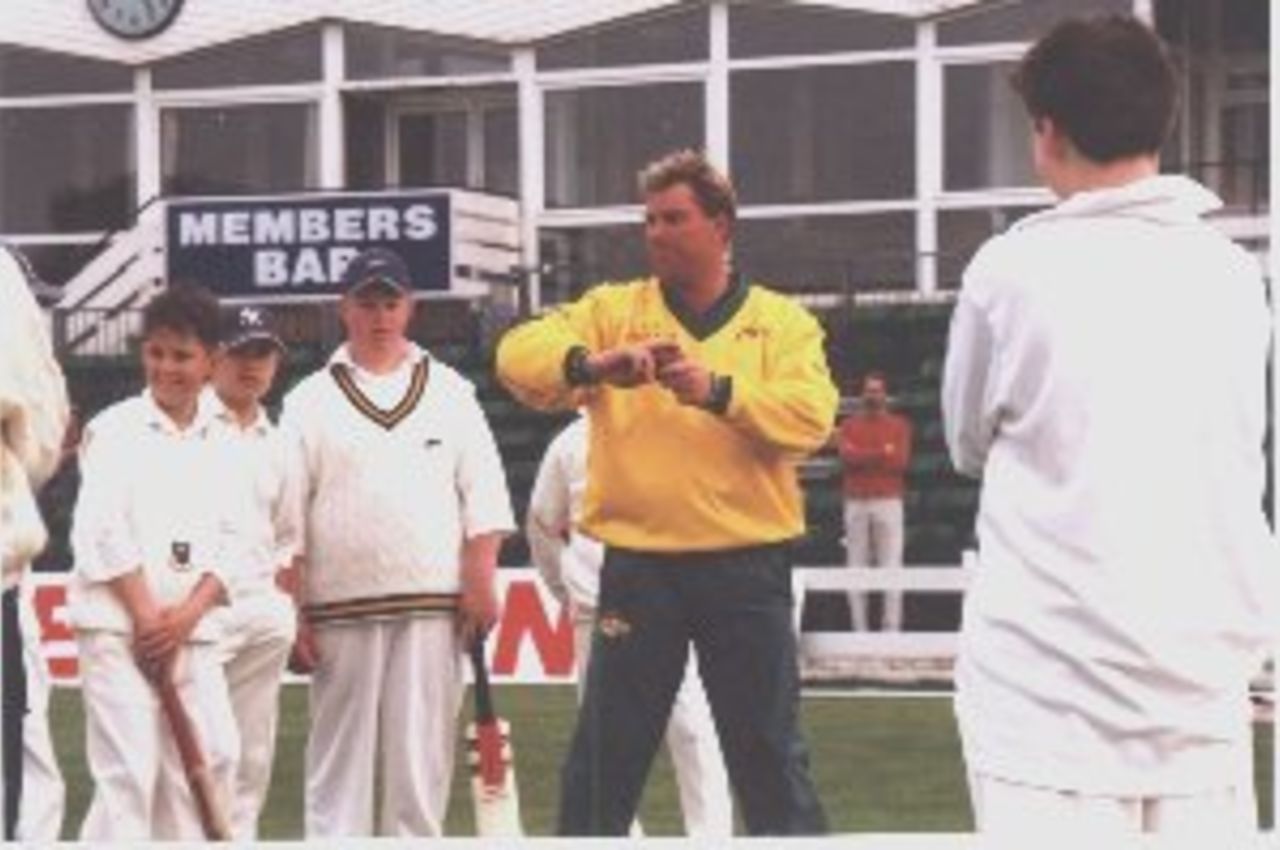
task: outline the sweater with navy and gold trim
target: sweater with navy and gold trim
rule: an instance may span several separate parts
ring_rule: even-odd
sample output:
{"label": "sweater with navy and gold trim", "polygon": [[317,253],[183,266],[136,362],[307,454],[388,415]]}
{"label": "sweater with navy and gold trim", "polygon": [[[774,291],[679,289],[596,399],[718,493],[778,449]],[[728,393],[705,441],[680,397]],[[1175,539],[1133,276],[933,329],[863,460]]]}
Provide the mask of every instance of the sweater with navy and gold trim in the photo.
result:
{"label": "sweater with navy and gold trim", "polygon": [[[582,524],[584,531],[614,546],[661,552],[704,551],[783,541],[804,533],[804,512],[795,464],[826,441],[833,425],[838,398],[826,364],[822,329],[810,313],[790,299],[759,286],[737,283],[706,316],[692,317],[651,278],[626,283],[597,285],[579,300],[515,328],[502,339],[497,352],[497,375],[518,399],[539,409],[566,409],[583,403],[590,411],[589,475]],[[654,339],[672,339],[716,374],[732,378],[728,408],[721,414],[678,403],[673,395],[656,383],[630,389],[607,386],[571,387],[565,376],[566,356],[577,345],[594,352]]]}
{"label": "sweater with navy and gold trim", "polygon": [[[315,612],[336,620],[356,613],[382,616],[443,608],[435,597],[460,591],[460,555],[464,539],[488,532],[513,530],[514,524],[503,470],[493,436],[469,380],[414,346],[400,369],[389,375],[371,375],[355,366],[344,346],[335,353],[327,366],[304,380],[287,395],[280,427],[294,443],[301,471],[307,564],[305,598]],[[333,602],[359,605],[332,607]]]}

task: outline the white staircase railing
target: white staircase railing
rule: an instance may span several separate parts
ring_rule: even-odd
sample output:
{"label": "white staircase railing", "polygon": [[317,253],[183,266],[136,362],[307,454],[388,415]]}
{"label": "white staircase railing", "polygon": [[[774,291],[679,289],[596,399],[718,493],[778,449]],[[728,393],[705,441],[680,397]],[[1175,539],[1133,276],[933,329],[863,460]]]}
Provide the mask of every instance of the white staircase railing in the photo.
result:
{"label": "white staircase railing", "polygon": [[105,249],[88,262],[63,288],[62,296],[55,308],[59,345],[64,352],[80,355],[119,355],[127,353],[129,342],[138,332],[138,309],[164,286],[165,267],[164,246],[164,203],[150,203],[141,209],[133,228],[114,235]]}

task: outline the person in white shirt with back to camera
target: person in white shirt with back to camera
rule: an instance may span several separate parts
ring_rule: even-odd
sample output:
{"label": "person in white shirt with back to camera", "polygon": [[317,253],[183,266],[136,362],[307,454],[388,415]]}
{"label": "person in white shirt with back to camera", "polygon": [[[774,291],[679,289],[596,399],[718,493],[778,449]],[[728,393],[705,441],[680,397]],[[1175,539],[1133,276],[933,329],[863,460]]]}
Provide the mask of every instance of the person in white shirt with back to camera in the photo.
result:
{"label": "person in white shirt with back to camera", "polygon": [[[590,663],[593,625],[599,592],[599,579],[604,557],[604,545],[578,529],[587,477],[588,427],[585,413],[558,433],[547,448],[532,490],[525,524],[532,559],[553,595],[569,609],[573,623],[579,692],[581,696]],[[727,837],[733,834],[733,815],[729,782],[712,714],[697,669],[697,658],[691,654],[683,681],[676,696],[666,734],[688,837]],[[633,835],[641,833],[638,822],[633,827]]]}
{"label": "person in white shirt with back to camera", "polygon": [[4,840],[49,842],[58,840],[63,817],[65,788],[52,745],[48,720],[49,675],[39,649],[39,638],[25,580],[34,557],[44,548],[48,536],[35,499],[36,490],[53,474],[59,462],[70,411],[65,380],[54,354],[44,318],[31,291],[37,278],[21,253],[0,245],[0,430],[0,562],[3,568],[3,718],[3,762]]}
{"label": "person in white shirt with back to camera", "polygon": [[[1163,46],[1148,28],[1133,18],[1116,16],[1063,22],[1030,49],[1014,79],[1030,117],[1035,167],[1061,202],[1024,219],[983,246],[967,268],[952,323],[942,394],[946,438],[957,469],[983,480],[978,520],[979,562],[965,602],[956,677],[956,708],[978,829],[1022,844],[1038,835],[1113,847],[1118,837],[1158,831],[1197,847],[1239,846],[1256,827],[1249,685],[1280,628],[1280,558],[1264,514],[1266,386],[1271,320],[1258,262],[1203,219],[1220,199],[1185,177],[1159,174],[1158,153],[1174,120],[1177,82]],[[1196,396],[1211,386],[1213,403]]]}

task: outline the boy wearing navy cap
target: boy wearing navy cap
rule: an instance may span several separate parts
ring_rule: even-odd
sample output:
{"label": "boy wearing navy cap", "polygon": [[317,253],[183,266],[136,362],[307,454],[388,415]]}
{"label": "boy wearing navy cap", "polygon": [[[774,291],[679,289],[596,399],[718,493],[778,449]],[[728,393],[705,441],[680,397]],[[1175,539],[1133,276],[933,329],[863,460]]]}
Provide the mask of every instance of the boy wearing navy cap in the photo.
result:
{"label": "boy wearing navy cap", "polygon": [[347,267],[339,310],[347,338],[325,367],[302,381],[285,399],[283,421],[301,457],[305,553],[300,592],[305,620],[301,628],[315,633],[298,644],[315,648],[311,696],[311,727],[306,756],[306,829],[308,838],[371,835],[376,764],[382,763],[382,809],[378,835],[441,835],[452,776],[457,717],[463,693],[461,653],[471,639],[487,630],[498,617],[494,572],[501,538],[515,528],[497,446],[470,381],[411,342],[406,334],[413,308],[410,272],[397,254],[377,247],[358,255]]}
{"label": "boy wearing navy cap", "polygon": [[290,482],[288,445],[262,408],[262,399],[271,389],[286,348],[267,309],[259,306],[241,306],[224,311],[221,339],[214,358],[210,403],[216,412],[215,433],[229,459],[227,473],[235,489],[232,539],[236,572],[231,584],[220,650],[241,741],[240,757],[229,814],[234,839],[243,841],[257,838],[257,822],[269,788],[278,714],[278,698],[282,675],[296,631],[296,614],[292,600],[281,588],[297,547],[298,532],[296,496]]}

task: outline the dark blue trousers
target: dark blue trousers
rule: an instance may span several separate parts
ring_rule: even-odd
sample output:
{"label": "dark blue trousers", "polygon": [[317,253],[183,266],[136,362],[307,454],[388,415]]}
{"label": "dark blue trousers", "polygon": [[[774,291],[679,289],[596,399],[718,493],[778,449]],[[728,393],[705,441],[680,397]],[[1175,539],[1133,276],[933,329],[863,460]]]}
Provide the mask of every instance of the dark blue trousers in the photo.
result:
{"label": "dark blue trousers", "polygon": [[789,550],[784,544],[708,553],[658,554],[610,548],[606,554],[589,668],[577,725],[563,770],[558,832],[563,835],[626,835],[637,810],[650,767],[664,734],[691,644],[694,648],[743,822],[751,835],[821,834],[826,831],[825,817],[809,776],[807,751],[798,729],[799,682],[795,636],[793,632]]}

